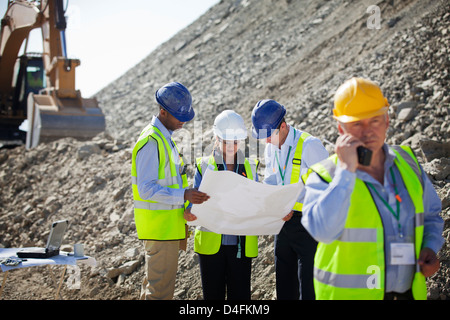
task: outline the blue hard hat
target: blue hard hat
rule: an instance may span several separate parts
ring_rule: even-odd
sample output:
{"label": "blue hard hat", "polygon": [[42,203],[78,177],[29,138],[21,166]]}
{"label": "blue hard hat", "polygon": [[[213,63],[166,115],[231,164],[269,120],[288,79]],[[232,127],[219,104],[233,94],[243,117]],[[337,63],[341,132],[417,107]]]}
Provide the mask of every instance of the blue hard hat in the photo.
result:
{"label": "blue hard hat", "polygon": [[255,106],[252,112],[252,135],[257,139],[264,139],[270,137],[272,133],[280,124],[286,113],[285,107],[274,100],[260,100]]}
{"label": "blue hard hat", "polygon": [[186,87],[180,83],[176,82],[172,82],[165,85],[156,91],[155,96],[157,102],[160,106],[166,110],[173,116],[178,120],[182,122],[187,122],[193,119],[195,115],[195,113],[192,107],[192,98],[190,93]]}

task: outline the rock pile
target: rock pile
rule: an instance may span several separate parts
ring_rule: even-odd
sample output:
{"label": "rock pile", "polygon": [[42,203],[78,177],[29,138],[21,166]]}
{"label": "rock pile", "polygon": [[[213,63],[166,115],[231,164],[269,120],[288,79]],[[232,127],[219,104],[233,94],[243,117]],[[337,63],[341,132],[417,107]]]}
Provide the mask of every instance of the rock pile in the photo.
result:
{"label": "rock pile", "polygon": [[[250,127],[250,111],[258,100],[273,97],[288,108],[287,119],[289,123],[333,143],[337,137],[336,125],[331,117],[332,99],[336,88],[345,80],[353,76],[367,77],[379,82],[391,105],[389,112],[391,123],[387,143],[411,145],[442,199],[445,244],[440,252],[441,270],[428,280],[429,299],[450,299],[450,97],[449,90],[450,6],[448,1],[417,0],[380,2],[380,29],[368,29],[368,1],[323,1],[223,0],[195,22],[162,45],[139,64],[96,95],[107,117],[107,131],[88,142],[65,139],[42,145],[28,152],[22,147],[0,150],[0,247],[43,246],[51,222],[63,218],[69,219],[70,225],[63,248],[70,251],[74,243],[84,243],[86,253],[98,259],[97,268],[81,266],[81,288],[76,290],[63,286],[62,295],[70,299],[138,299],[143,271],[143,249],[136,236],[133,216],[130,171],[133,140],[156,112],[153,95],[160,86],[171,81],[180,81],[188,87],[193,95],[198,121],[202,121],[201,137],[195,137],[193,123],[187,124],[184,132],[194,136],[188,145],[192,150],[197,142],[210,140],[213,118],[224,109],[233,109],[242,115]],[[5,299],[45,299],[53,297],[53,278],[45,268],[39,274],[30,268],[12,271],[3,294]],[[272,236],[260,237],[259,257],[253,261],[252,299],[275,299],[275,280]],[[192,251],[192,237],[188,243],[188,251],[180,253],[176,299],[202,299],[201,286],[197,257]],[[193,171],[192,165],[187,173],[192,183]],[[183,140],[183,134],[177,134],[176,139]]]}

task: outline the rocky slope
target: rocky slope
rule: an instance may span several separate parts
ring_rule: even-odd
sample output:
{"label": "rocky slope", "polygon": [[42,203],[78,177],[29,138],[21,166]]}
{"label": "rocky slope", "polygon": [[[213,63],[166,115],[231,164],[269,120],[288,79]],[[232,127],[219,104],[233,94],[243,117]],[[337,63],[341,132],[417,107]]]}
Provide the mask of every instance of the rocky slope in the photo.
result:
{"label": "rocky slope", "polygon": [[[9,247],[43,245],[51,222],[63,218],[69,219],[71,224],[63,248],[69,251],[73,243],[84,243],[86,253],[98,259],[98,267],[81,266],[81,289],[70,289],[67,282],[61,291],[65,299],[137,299],[143,274],[143,253],[134,228],[130,179],[130,163],[133,140],[156,112],[153,95],[160,86],[171,81],[180,81],[188,87],[193,95],[197,115],[194,121],[201,121],[202,131],[194,132],[194,122],[187,124],[176,136],[186,156],[193,162],[195,146],[202,141],[204,147],[211,138],[211,125],[216,115],[224,109],[233,109],[241,114],[249,126],[251,109],[259,99],[274,98],[288,108],[287,121],[293,125],[331,142],[336,141],[337,131],[331,113],[333,93],[341,83],[352,76],[367,77],[379,82],[390,103],[391,128],[388,134],[388,143],[411,145],[420,159],[421,164],[432,180],[442,200],[445,244],[440,252],[441,270],[428,280],[430,299],[450,299],[450,187],[450,98],[449,91],[450,5],[448,1],[415,0],[395,1],[367,1],[223,0],[192,24],[155,50],[148,57],[96,95],[107,117],[107,132],[87,142],[64,139],[27,151],[22,147],[0,150],[0,246]],[[31,268],[12,271],[3,293],[3,299],[53,299],[53,279],[47,268],[39,270]],[[254,299],[274,299],[275,281],[273,259],[273,238],[260,236],[260,253],[253,263],[252,290]],[[191,237],[187,252],[181,252],[175,299],[202,299],[198,261],[193,251]],[[368,29],[367,21],[375,16],[366,9],[375,3],[380,9],[380,29]],[[191,165],[188,174],[192,182],[193,170]]]}

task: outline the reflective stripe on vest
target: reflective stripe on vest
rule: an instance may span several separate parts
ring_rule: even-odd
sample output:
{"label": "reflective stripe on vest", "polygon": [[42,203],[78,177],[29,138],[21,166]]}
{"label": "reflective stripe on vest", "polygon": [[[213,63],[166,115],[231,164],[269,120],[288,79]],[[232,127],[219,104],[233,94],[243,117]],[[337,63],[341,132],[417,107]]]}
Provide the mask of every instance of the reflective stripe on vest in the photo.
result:
{"label": "reflective stripe on vest", "polygon": [[[316,253],[314,271],[314,284],[317,299],[384,299],[385,277],[384,229],[377,208],[369,190],[362,180],[356,179],[355,186],[350,201],[350,206],[344,230],[338,239],[328,244],[319,243]],[[423,196],[423,183],[419,166],[411,150],[407,147],[391,147],[397,156],[394,161],[400,173],[415,207],[415,244],[416,262],[419,256],[422,245],[424,223]],[[337,163],[337,154],[311,167],[311,171],[302,178],[305,182],[310,172],[315,171],[325,182],[331,182]],[[413,295],[415,299],[426,299],[427,292],[425,279],[417,263],[412,286]],[[361,215],[361,208],[364,208],[365,215]]]}
{"label": "reflective stripe on vest", "polygon": [[[179,186],[178,179],[179,174],[176,169],[174,155],[168,141],[157,127],[150,124],[141,132],[140,136],[133,149],[131,175],[134,203],[134,215],[138,238],[145,240],[177,240],[185,238],[185,221],[183,217],[183,207],[178,205],[171,205],[149,200],[145,200],[140,197],[137,185],[137,180],[136,157],[139,150],[147,144],[149,139],[153,139],[157,144],[159,162],[158,169],[158,179],[156,183],[164,187],[177,189],[184,188],[188,186],[186,175],[182,173],[182,186]],[[183,160],[180,156],[180,167],[184,166]],[[172,141],[176,149],[176,143],[172,140]]]}
{"label": "reflective stripe on vest", "polygon": [[[200,254],[210,255],[215,254],[219,251],[222,240],[222,235],[210,231],[204,227],[198,226],[195,231],[194,244],[194,251]],[[258,236],[245,236],[245,256],[251,258],[257,257],[258,253]],[[218,171],[217,164],[213,156],[202,158],[197,158],[196,164],[201,175],[209,165],[213,166],[215,171]],[[258,162],[257,160],[251,162],[246,158],[244,162],[245,171],[247,178],[252,180],[256,179]]]}
{"label": "reflective stripe on vest", "polygon": [[[306,132],[303,132],[298,140],[294,156],[292,162],[292,168],[290,184],[298,183],[300,180],[300,176],[301,160],[302,156],[303,144],[306,139],[306,138],[310,136],[310,134]],[[296,202],[293,208],[293,210],[298,211],[302,211],[303,204],[299,202]]]}

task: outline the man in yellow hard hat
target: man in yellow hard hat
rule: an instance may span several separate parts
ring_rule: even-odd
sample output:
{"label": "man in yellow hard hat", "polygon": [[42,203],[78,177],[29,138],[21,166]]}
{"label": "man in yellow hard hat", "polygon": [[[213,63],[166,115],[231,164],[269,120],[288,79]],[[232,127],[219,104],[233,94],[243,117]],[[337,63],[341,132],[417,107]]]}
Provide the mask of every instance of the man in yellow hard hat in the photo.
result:
{"label": "man in yellow hard hat", "polygon": [[441,210],[441,202],[429,179],[410,148],[405,146],[388,146],[385,141],[389,123],[388,110],[389,104],[376,83],[363,78],[352,78],[344,83],[335,94],[333,115],[338,122],[339,137],[336,142],[336,154],[323,161],[312,166],[307,174],[302,177],[306,183],[306,192],[303,210],[302,224],[319,243],[314,261],[314,286],[317,299],[427,299],[426,278],[434,274],[440,265],[436,255],[444,241],[442,237],[443,221],[439,214]]}

